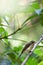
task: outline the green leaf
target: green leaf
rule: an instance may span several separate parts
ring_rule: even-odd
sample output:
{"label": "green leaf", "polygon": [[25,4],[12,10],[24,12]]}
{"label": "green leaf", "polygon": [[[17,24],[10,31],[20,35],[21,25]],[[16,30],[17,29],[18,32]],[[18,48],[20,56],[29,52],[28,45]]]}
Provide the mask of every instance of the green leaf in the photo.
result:
{"label": "green leaf", "polygon": [[42,61],[37,65],[43,65],[43,61]]}
{"label": "green leaf", "polygon": [[27,12],[28,13],[32,13],[36,10],[34,9],[39,9],[40,7],[38,3],[39,2],[34,1],[36,2],[32,2],[32,3],[29,7],[29,4],[26,8],[25,13]]}
{"label": "green leaf", "polygon": [[17,57],[14,52],[8,52],[7,54],[12,61],[15,62]]}
{"label": "green leaf", "polygon": [[32,64],[37,65],[38,64],[37,60],[33,57],[31,56],[27,62],[26,65],[34,65]]}
{"label": "green leaf", "polygon": [[8,34],[4,28],[2,27],[0,27],[0,36],[3,37],[7,35]]}
{"label": "green leaf", "polygon": [[37,47],[34,51],[34,53],[35,53],[39,56],[43,58],[43,47],[39,47],[41,46]]}

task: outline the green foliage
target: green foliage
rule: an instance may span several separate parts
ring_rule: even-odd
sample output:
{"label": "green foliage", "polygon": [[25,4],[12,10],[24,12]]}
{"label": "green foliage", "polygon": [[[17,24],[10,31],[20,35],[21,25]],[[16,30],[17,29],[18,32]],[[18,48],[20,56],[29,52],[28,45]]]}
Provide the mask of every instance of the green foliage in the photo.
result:
{"label": "green foliage", "polygon": [[42,61],[37,65],[43,65],[43,61]]}
{"label": "green foliage", "polygon": [[39,4],[37,3],[39,2],[34,1],[36,2],[34,2],[29,6],[27,6],[25,12],[30,13],[35,11],[35,10],[40,8]]}
{"label": "green foliage", "polygon": [[[0,46],[1,46],[1,44],[2,44],[2,46],[4,45],[2,43],[4,43],[5,46],[5,48],[4,47],[2,49],[4,48],[4,52],[0,53],[0,58],[1,60],[0,61],[1,61],[1,65],[3,65],[4,64],[4,62],[7,63],[7,65],[21,65],[22,62],[23,62],[28,53],[28,50],[27,53],[26,52],[20,57],[19,56],[25,44],[23,44],[24,41],[30,41],[31,39],[34,40],[34,38],[32,37],[32,34],[33,36],[37,36],[37,40],[40,37],[40,35],[42,35],[43,34],[43,8],[42,7],[40,7],[40,3],[37,2],[35,1],[33,2],[32,3],[31,5],[29,5],[26,7],[26,10],[24,11],[24,15],[25,13],[31,13],[31,15],[27,17],[27,19],[25,19],[25,21],[23,22],[23,24],[21,24],[21,28],[19,28],[16,31],[14,30],[14,32],[12,31],[12,28],[11,31],[13,32],[10,35],[9,32],[10,30],[9,30],[9,25],[10,25],[9,22],[12,24],[10,21],[8,22],[6,19],[6,17],[4,16],[4,20],[5,20],[5,22],[7,23],[8,26],[8,28],[6,28],[6,30],[5,30],[5,25],[2,23],[2,19],[3,17],[0,17]],[[28,61],[26,62],[26,65],[33,65],[34,64],[34,65],[43,65],[43,46],[42,47],[41,46],[39,46],[34,50],[34,54],[32,54],[32,56],[28,59]],[[22,43],[21,46],[16,47],[14,45],[13,50],[11,45],[13,43],[13,40],[15,40],[15,38],[20,38],[21,40],[16,39],[16,41],[18,40],[18,41],[21,41]],[[5,61],[2,59],[6,57],[7,59],[9,59],[12,61],[11,64],[9,63],[10,61],[7,62],[7,60]],[[27,36],[27,40],[25,40],[25,37],[22,37],[22,35]],[[10,42],[11,40],[10,36],[12,37],[12,43]],[[22,38],[24,38],[24,40],[22,41]],[[14,25],[14,29],[15,29],[15,25]],[[29,32],[30,32],[30,36],[29,36]],[[7,29],[8,29],[8,32],[7,32]],[[41,3],[43,3],[42,1]],[[17,22],[18,22],[18,19]],[[14,35],[14,36],[11,36]],[[31,35],[31,38],[30,38]],[[42,44],[43,44],[43,41]],[[33,23],[33,22],[35,22]],[[29,27],[29,26],[31,26]],[[16,32],[18,32],[16,33]],[[39,32],[41,32],[39,33]],[[33,33],[31,34],[31,33]],[[34,34],[36,34],[34,35]],[[9,56],[7,57],[7,56]],[[16,17],[16,16],[15,16]],[[15,21],[16,22],[16,21]],[[31,23],[31,24],[30,24]],[[29,24],[29,25],[28,24]],[[42,25],[42,26],[41,25]],[[4,27],[3,26],[4,26]],[[9,35],[8,34],[9,34]],[[14,39],[13,38],[14,38]],[[29,39],[28,39],[29,38]],[[36,38],[35,38],[36,39]],[[29,40],[30,39],[30,40]],[[15,41],[14,41],[15,42]],[[16,44],[16,43],[15,43]]]}

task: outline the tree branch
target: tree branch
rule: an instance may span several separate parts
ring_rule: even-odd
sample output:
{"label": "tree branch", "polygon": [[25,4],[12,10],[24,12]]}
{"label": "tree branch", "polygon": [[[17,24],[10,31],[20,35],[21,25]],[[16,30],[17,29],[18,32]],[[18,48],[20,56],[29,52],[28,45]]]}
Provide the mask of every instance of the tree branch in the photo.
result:
{"label": "tree branch", "polygon": [[18,28],[17,30],[10,34],[6,36],[2,37],[0,37],[0,41],[2,39],[6,39],[10,36],[16,33],[23,28]]}
{"label": "tree branch", "polygon": [[25,65],[27,61],[32,54],[34,50],[37,46],[43,39],[43,34],[40,38],[35,44],[32,50],[31,51],[24,60],[21,64],[21,65]]}
{"label": "tree branch", "polygon": [[26,19],[21,26],[22,27],[17,29],[17,30],[10,34],[6,36],[2,37],[0,37],[0,41],[2,39],[8,39],[8,37],[12,35],[17,33],[19,30],[23,29],[27,21],[31,19],[32,18],[36,17],[38,15],[35,14],[31,16]]}
{"label": "tree branch", "polygon": [[15,31],[12,33],[6,36],[2,37],[0,37],[0,41],[2,39],[8,39],[8,37],[12,35],[17,33],[19,30],[23,29],[24,26],[21,26],[21,28],[19,28]]}

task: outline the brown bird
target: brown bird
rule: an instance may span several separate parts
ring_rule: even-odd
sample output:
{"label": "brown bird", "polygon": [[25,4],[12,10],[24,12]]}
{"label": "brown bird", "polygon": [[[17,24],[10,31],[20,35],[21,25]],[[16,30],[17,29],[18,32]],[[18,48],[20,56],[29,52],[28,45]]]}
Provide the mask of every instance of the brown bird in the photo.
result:
{"label": "brown bird", "polygon": [[35,41],[30,41],[30,42],[26,44],[19,56],[20,57],[28,48],[28,52],[31,52],[32,48],[34,47]]}

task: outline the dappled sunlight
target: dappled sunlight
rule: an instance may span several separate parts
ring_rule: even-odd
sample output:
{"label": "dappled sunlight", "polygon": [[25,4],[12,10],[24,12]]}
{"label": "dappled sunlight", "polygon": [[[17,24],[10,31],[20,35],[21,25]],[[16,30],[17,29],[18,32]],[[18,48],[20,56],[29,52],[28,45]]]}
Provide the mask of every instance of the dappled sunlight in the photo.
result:
{"label": "dappled sunlight", "polygon": [[[43,0],[0,0],[0,65],[34,65],[32,64],[37,65],[43,65]],[[41,3],[42,6],[40,6]]]}
{"label": "dappled sunlight", "polygon": [[[35,0],[0,0],[0,14],[2,15],[7,14],[11,14],[19,12],[24,10],[25,9],[29,2],[33,1]],[[16,6],[16,7],[15,8],[15,6]]]}

